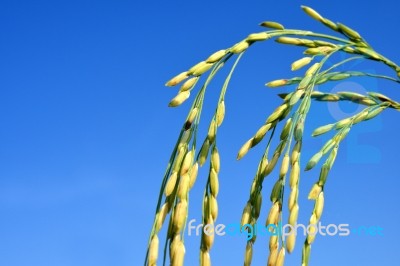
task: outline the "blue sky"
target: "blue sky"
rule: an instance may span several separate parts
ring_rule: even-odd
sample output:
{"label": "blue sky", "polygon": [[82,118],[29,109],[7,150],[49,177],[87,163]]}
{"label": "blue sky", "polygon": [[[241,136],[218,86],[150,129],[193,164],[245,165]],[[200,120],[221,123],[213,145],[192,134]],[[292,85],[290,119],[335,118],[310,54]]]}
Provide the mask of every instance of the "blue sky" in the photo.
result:
{"label": "blue sky", "polygon": [[[0,265],[15,266],[142,265],[160,183],[172,148],[189,108],[188,102],[175,110],[166,106],[177,90],[162,86],[168,79],[219,49],[229,47],[249,34],[261,30],[256,24],[265,20],[276,20],[291,28],[300,28],[327,33],[331,32],[308,17],[300,10],[300,4],[310,5],[332,20],[350,25],[362,34],[374,48],[396,62],[400,62],[398,27],[400,23],[398,1],[367,2],[351,1],[257,1],[253,3],[226,1],[189,2],[185,1],[4,1],[0,5],[1,58],[0,93]],[[384,236],[317,237],[312,253],[311,265],[394,265],[397,260],[399,207],[397,203],[399,186],[398,153],[399,112],[388,110],[376,119],[356,126],[342,146],[325,191],[326,205],[322,223],[346,223],[355,228],[359,226],[379,226],[383,228]],[[262,148],[257,148],[240,162],[234,160],[238,149],[253,134],[280,102],[275,93],[286,90],[271,90],[264,87],[265,82],[278,78],[291,77],[290,64],[301,56],[302,49],[268,42],[255,45],[246,53],[237,69],[226,97],[227,117],[219,132],[219,146],[222,164],[220,178],[220,224],[239,221]],[[213,265],[241,265],[246,241],[242,237],[218,237],[211,253]],[[400,100],[399,84],[371,79],[353,79],[351,83],[339,82],[320,87],[321,91],[350,90],[382,92],[395,99]],[[318,126],[340,119],[356,110],[353,105],[330,105],[314,103],[304,132],[309,135]],[[302,177],[300,189],[300,221],[307,223],[313,204],[305,198],[318,173],[317,169]],[[197,183],[192,191],[189,217],[199,220],[201,199],[207,171],[202,169]],[[202,140],[215,106],[221,79],[217,79],[207,96],[200,134]],[[389,75],[393,74],[391,69],[373,62],[348,65],[354,69]],[[199,238],[187,237],[187,265],[197,265]],[[306,138],[302,164],[323,144],[327,135],[316,139]],[[268,239],[260,237],[255,247],[254,265],[265,264]],[[287,265],[300,265],[301,240],[295,252],[287,258]],[[265,183],[265,195],[269,195],[276,176],[272,175]],[[265,220],[270,204],[265,199],[261,216]]]}

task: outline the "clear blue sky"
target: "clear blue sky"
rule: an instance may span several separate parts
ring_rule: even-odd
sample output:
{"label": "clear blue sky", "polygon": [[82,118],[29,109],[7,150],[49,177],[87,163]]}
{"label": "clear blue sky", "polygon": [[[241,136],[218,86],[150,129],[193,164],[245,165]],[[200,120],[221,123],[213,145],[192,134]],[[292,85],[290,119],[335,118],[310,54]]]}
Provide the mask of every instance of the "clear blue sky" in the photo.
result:
{"label": "clear blue sky", "polygon": [[[170,154],[189,105],[185,104],[180,109],[168,109],[167,104],[177,91],[162,86],[169,78],[218,50],[230,46],[250,33],[259,31],[258,23],[264,20],[279,20],[288,28],[302,28],[322,32],[330,32],[300,11],[300,4],[310,5],[332,20],[346,23],[356,29],[379,51],[396,62],[400,62],[399,44],[400,4],[396,1],[362,2],[353,0],[339,1],[230,1],[12,1],[2,0],[0,6],[0,218],[0,266],[131,266],[142,265],[160,182]],[[347,223],[353,226],[381,226],[385,236],[317,237],[312,253],[311,265],[396,265],[398,261],[399,181],[399,113],[388,109],[380,118],[356,127],[342,146],[325,191],[326,205],[322,220],[324,224]],[[233,78],[226,99],[227,117],[219,132],[219,146],[222,159],[219,223],[231,223],[239,220],[262,149],[256,149],[240,162],[235,161],[236,150],[253,134],[279,102],[274,91],[262,86],[265,82],[278,78],[291,76],[290,63],[301,57],[301,49],[268,42],[256,45],[246,53]],[[243,238],[223,237],[217,239],[211,253],[214,265],[242,265],[245,242]],[[350,83],[336,83],[319,88],[324,91],[356,89],[366,91],[377,90],[400,101],[399,84],[369,79],[355,79]],[[355,111],[355,106],[330,105],[315,103],[305,132],[309,135],[315,127],[331,122]],[[313,204],[304,198],[318,174],[316,170],[302,177],[300,200],[300,221],[307,222]],[[203,169],[191,194],[190,218],[200,219],[200,200],[207,172]],[[268,239],[260,237],[255,248],[254,265],[265,265]],[[187,265],[197,265],[199,238],[187,238]],[[307,137],[302,164],[323,144],[327,136],[313,140]],[[391,70],[376,63],[361,63],[351,68],[390,75]],[[206,109],[213,111],[219,87],[217,81],[206,101]],[[301,240],[293,255],[287,257],[287,265],[300,265]],[[201,132],[203,138],[211,113],[206,111],[203,117]],[[265,192],[268,196],[276,175],[266,180]],[[265,219],[270,203],[265,199],[261,218]]]}

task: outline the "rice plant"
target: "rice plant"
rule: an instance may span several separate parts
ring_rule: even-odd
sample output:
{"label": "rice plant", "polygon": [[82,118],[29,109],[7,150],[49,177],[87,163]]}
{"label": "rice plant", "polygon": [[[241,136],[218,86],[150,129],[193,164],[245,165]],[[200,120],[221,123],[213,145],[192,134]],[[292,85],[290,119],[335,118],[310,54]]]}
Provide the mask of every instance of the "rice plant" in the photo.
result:
{"label": "rice plant", "polygon": [[[270,196],[270,210],[265,219],[267,225],[277,225],[282,222],[282,211],[285,205],[289,211],[288,224],[295,226],[299,211],[298,199],[300,178],[302,170],[309,171],[321,164],[319,177],[309,193],[308,198],[314,201],[314,208],[310,216],[309,225],[317,225],[323,212],[325,198],[324,190],[329,173],[332,168],[341,143],[354,127],[363,122],[374,118],[387,109],[400,110],[399,103],[380,93],[370,92],[365,95],[350,91],[327,93],[318,91],[314,88],[329,82],[364,76],[389,80],[399,84],[400,67],[389,59],[374,50],[360,34],[348,26],[328,20],[310,7],[302,6],[303,11],[309,16],[327,27],[333,35],[304,30],[288,29],[276,22],[265,21],[260,24],[265,30],[252,34],[228,48],[219,50],[187,70],[177,75],[167,82],[166,86],[180,86],[176,96],[169,103],[169,107],[178,107],[194,95],[190,110],[180,132],[162,180],[153,226],[150,234],[145,261],[145,265],[155,265],[162,260],[165,266],[169,256],[170,265],[176,266],[183,265],[185,252],[184,233],[188,215],[189,193],[195,183],[199,169],[209,160],[208,178],[203,196],[202,224],[214,224],[218,216],[218,203],[220,159],[217,143],[219,127],[223,124],[225,113],[225,96],[231,78],[238,63],[247,50],[257,43],[274,40],[278,44],[304,47],[304,56],[291,64],[292,71],[308,67],[304,75],[274,80],[265,84],[269,87],[274,88],[292,85],[292,92],[279,94],[282,102],[239,150],[237,156],[238,161],[266,137],[265,151],[260,160],[251,187],[249,196],[242,213],[241,225],[255,225],[260,217],[264,180],[276,167],[280,170]],[[343,120],[316,128],[312,135],[316,137],[331,131],[335,133],[303,166],[300,161],[303,144],[303,134],[310,107],[314,101],[325,102],[348,101],[365,107],[360,112]],[[208,125],[208,132],[204,139],[199,139],[198,131],[204,100],[208,86],[216,75],[230,60],[234,62],[221,89],[214,115]],[[281,236],[272,235],[269,240],[269,252],[266,265],[284,265],[286,253],[291,253],[296,245],[296,234],[291,234],[285,239]],[[394,73],[392,77],[358,71],[338,71],[339,67],[344,66],[351,61],[365,59],[375,61],[392,69]],[[198,259],[202,266],[211,265],[211,251],[215,236],[202,233]],[[316,235],[310,232],[302,245],[301,265],[308,266],[312,246]],[[255,236],[248,240],[244,254],[244,265],[251,265],[254,244],[256,240]],[[168,227],[165,248],[160,247],[158,235],[163,226]],[[349,54],[346,58],[327,67],[327,60],[339,53]],[[279,143],[275,148],[271,144],[273,139],[278,139]],[[284,193],[289,193],[288,202],[284,204]],[[191,265],[196,262],[187,262]]]}

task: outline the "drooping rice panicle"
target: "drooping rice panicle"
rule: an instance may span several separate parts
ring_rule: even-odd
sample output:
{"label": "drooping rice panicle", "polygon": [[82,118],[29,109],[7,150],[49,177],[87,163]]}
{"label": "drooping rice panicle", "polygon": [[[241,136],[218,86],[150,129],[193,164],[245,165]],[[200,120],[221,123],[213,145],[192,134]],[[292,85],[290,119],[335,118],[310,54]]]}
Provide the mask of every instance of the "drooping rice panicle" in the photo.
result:
{"label": "drooping rice panicle", "polygon": [[[220,169],[220,156],[217,147],[217,129],[222,124],[225,114],[225,94],[231,77],[240,59],[243,54],[241,53],[236,60],[222,87],[216,110],[215,111],[213,118],[210,124],[207,136],[203,143],[202,147],[197,158],[198,163],[201,167],[205,162],[210,149],[211,150],[209,174],[203,198],[202,221],[204,225],[211,224],[209,225],[214,225],[218,216],[218,207],[217,196],[219,192],[219,180],[218,176]],[[200,265],[203,266],[211,265],[211,260],[210,251],[214,242],[214,232],[207,234],[203,231],[201,236],[200,255]]]}
{"label": "drooping rice panicle", "polygon": [[[313,186],[308,197],[315,202],[309,224],[315,224],[320,220],[323,210],[325,198],[324,189],[327,178],[335,160],[339,145],[349,132],[352,126],[374,118],[388,108],[400,110],[399,103],[380,93],[370,92],[366,95],[353,92],[324,93],[314,90],[315,85],[320,85],[332,81],[338,81],[361,76],[380,78],[400,83],[400,79],[396,78],[358,71],[334,71],[339,67],[353,60],[364,59],[373,60],[390,66],[400,78],[400,67],[392,61],[377,52],[353,29],[341,23],[335,23],[308,7],[302,6],[303,10],[314,19],[343,36],[343,38],[309,31],[286,29],[280,23],[267,21],[259,24],[271,30],[251,34],[231,47],[217,51],[192,67],[169,80],[165,85],[170,86],[181,85],[177,94],[168,105],[174,108],[187,101],[204,74],[209,73],[204,84],[197,93],[180,133],[162,181],[152,230],[149,238],[145,261],[145,265],[156,265],[159,257],[159,233],[167,219],[169,221],[164,250],[164,265],[166,258],[166,251],[169,243],[170,264],[174,266],[183,265],[185,251],[184,240],[184,232],[188,215],[189,191],[195,184],[200,166],[210,161],[209,175],[203,199],[202,224],[214,224],[218,216],[218,205],[220,157],[217,147],[217,131],[225,118],[225,93],[234,69],[243,53],[255,43],[275,38],[278,43],[306,47],[305,54],[310,55],[293,62],[291,70],[298,70],[319,58],[323,58],[309,67],[305,72],[304,76],[271,81],[265,85],[273,88],[291,85],[296,85],[295,91],[279,95],[284,101],[267,119],[251,139],[247,141],[239,151],[238,159],[242,158],[251,148],[255,146],[271,131],[270,137],[251,186],[250,196],[243,211],[241,224],[255,225],[260,215],[262,206],[262,189],[264,178],[271,174],[281,160],[281,164],[277,180],[272,190],[270,198],[272,204],[267,220],[267,224],[277,225],[282,219],[283,196],[286,184],[286,176],[290,173],[289,185],[290,193],[288,202],[289,212],[288,222],[293,226],[297,221],[299,210],[298,200],[300,175],[300,157],[306,120],[313,99],[317,101],[345,101],[365,105],[365,109],[353,116],[318,128],[313,132],[314,137],[332,131],[338,132],[310,159],[305,170],[311,170],[327,155],[327,159],[321,168],[319,179]],[[196,157],[196,145],[197,133],[206,88],[216,74],[233,55],[239,55],[222,87],[214,115],[210,123],[207,135]],[[290,234],[285,240],[280,236],[270,236],[268,265],[283,265],[286,251],[291,254],[295,246],[296,238],[294,234]],[[210,251],[214,241],[214,235],[202,234],[200,252],[200,265],[205,266],[211,265]],[[307,266],[309,261],[311,246],[315,239],[315,235],[309,234],[303,246],[302,265]],[[322,71],[322,67],[329,57],[338,52],[344,52],[351,56]],[[283,120],[280,141],[269,160],[270,145],[276,129]],[[246,244],[244,264],[251,265],[255,235]]]}
{"label": "drooping rice panicle", "polygon": [[[188,192],[193,186],[198,173],[198,163],[192,158],[195,152],[197,128],[199,123],[202,106],[205,90],[208,84],[224,63],[224,61],[218,61],[214,66],[211,72],[202,88],[198,93],[188,114],[181,131],[167,167],[161,187],[157,205],[155,218],[149,242],[145,260],[145,265],[149,265],[149,255],[151,243],[151,239],[160,231],[167,216],[171,211],[171,218],[169,219],[168,232],[164,250],[165,250],[169,241],[171,247],[173,239],[180,233],[184,233],[180,229],[180,224],[176,225],[175,222],[181,223],[183,221],[177,217],[182,215],[177,215],[175,219],[175,209],[180,202],[186,202],[188,197]],[[185,163],[182,165],[189,146],[191,142],[191,152],[187,158]],[[187,74],[181,74],[174,79],[173,83],[182,78]],[[161,206],[163,196],[165,192],[165,203]],[[182,207],[179,207],[179,211],[182,213]],[[183,239],[181,238],[182,245],[184,250]],[[179,257],[178,262],[184,257]],[[183,224],[186,225],[186,217]],[[164,251],[164,263],[166,259]],[[229,56],[223,59],[228,60]],[[180,204],[184,206],[185,203]]]}

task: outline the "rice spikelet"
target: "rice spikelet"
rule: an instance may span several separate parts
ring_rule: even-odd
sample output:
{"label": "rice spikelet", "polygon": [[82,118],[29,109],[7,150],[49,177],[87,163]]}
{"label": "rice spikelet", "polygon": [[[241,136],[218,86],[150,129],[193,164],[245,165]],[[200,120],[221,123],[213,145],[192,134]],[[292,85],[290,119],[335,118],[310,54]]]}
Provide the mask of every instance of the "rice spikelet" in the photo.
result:
{"label": "rice spikelet", "polygon": [[322,191],[322,187],[317,183],[315,184],[314,184],[308,196],[308,199],[312,200],[316,200],[318,196],[321,192]]}
{"label": "rice spikelet", "polygon": [[183,92],[179,92],[170,102],[168,106],[171,107],[176,107],[180,105],[188,99],[190,95],[190,92],[188,91],[181,91]]}
{"label": "rice spikelet", "polygon": [[317,219],[319,220],[321,217],[323,211],[324,205],[324,192],[322,191],[319,195],[316,201],[315,206],[315,214]]}
{"label": "rice spikelet", "polygon": [[225,105],[224,101],[221,101],[218,106],[216,114],[216,119],[218,128],[220,126],[221,126],[222,123],[224,119],[225,115]]}
{"label": "rice spikelet", "polygon": [[159,240],[157,235],[154,235],[151,240],[149,249],[148,264],[151,265],[155,265],[157,261],[158,257]]}
{"label": "rice spikelet", "polygon": [[191,78],[186,81],[185,82],[181,87],[180,90],[180,92],[186,91],[190,91],[194,86],[198,80],[200,78],[196,77],[192,77],[194,78]]}
{"label": "rice spikelet", "polygon": [[252,261],[253,251],[253,245],[252,243],[248,241],[246,247],[245,255],[244,266],[250,266]]}
{"label": "rice spikelet", "polygon": [[276,22],[270,21],[265,21],[259,24],[259,25],[263,27],[275,29],[282,30],[284,30],[284,26],[281,24]]}
{"label": "rice spikelet", "polygon": [[177,195],[181,200],[186,199],[187,199],[188,191],[189,191],[190,177],[188,173],[185,173],[185,174],[181,176],[177,193]]}
{"label": "rice spikelet", "polygon": [[288,252],[288,253],[292,253],[294,249],[296,240],[296,236],[295,232],[292,231],[290,235],[286,238],[286,248]]}
{"label": "rice spikelet", "polygon": [[185,71],[181,73],[174,77],[165,84],[165,86],[175,86],[180,83],[188,77],[189,75],[187,71]]}
{"label": "rice spikelet", "polygon": [[211,167],[210,174],[210,184],[211,192],[214,197],[217,197],[219,190],[219,184],[218,175],[216,171],[212,168]]}
{"label": "rice spikelet", "polygon": [[191,168],[189,172],[190,179],[189,188],[190,190],[193,187],[198,175],[198,170],[199,164],[196,162]]}
{"label": "rice spikelet", "polygon": [[167,196],[171,195],[175,188],[177,179],[178,178],[178,174],[177,172],[173,172],[169,178],[165,187],[165,195]]}
{"label": "rice spikelet", "polygon": [[291,68],[292,71],[295,71],[303,67],[311,62],[313,58],[311,57],[304,57],[292,63]]}
{"label": "rice spikelet", "polygon": [[251,215],[251,206],[250,202],[247,202],[247,203],[243,211],[241,221],[241,227],[243,227],[243,225],[248,224],[249,224]]}
{"label": "rice spikelet", "polygon": [[200,266],[211,266],[211,261],[210,257],[209,252],[205,250],[201,250],[200,253]]}
{"label": "rice spikelet", "polygon": [[243,41],[242,41],[236,44],[231,48],[231,52],[235,54],[238,54],[243,52],[249,47],[249,43],[245,40]]}
{"label": "rice spikelet", "polygon": [[178,233],[182,230],[186,220],[187,214],[187,202],[186,200],[182,200],[176,205],[173,220],[174,227],[174,231]]}
{"label": "rice spikelet", "polygon": [[275,266],[282,266],[284,265],[285,253],[285,249],[283,248],[281,248],[279,252]]}
{"label": "rice spikelet", "polygon": [[191,150],[186,153],[185,157],[181,166],[180,173],[181,176],[185,175],[188,171],[193,162],[194,152],[195,151]]}
{"label": "rice spikelet", "polygon": [[243,145],[239,151],[237,156],[237,160],[239,160],[245,156],[250,149],[252,145],[253,138],[250,139]]}
{"label": "rice spikelet", "polygon": [[265,32],[261,32],[259,33],[255,33],[248,35],[247,39],[245,39],[249,42],[262,41],[269,39],[271,37]]}
{"label": "rice spikelet", "polygon": [[287,84],[287,80],[285,79],[280,79],[278,80],[274,80],[265,84],[267,86],[271,88],[274,88],[284,86]]}
{"label": "rice spikelet", "polygon": [[227,52],[226,50],[220,50],[216,52],[209,56],[206,61],[208,63],[214,63],[220,60],[224,57]]}
{"label": "rice spikelet", "polygon": [[306,14],[307,14],[314,19],[321,22],[325,19],[320,15],[320,14],[313,9],[309,7],[305,6],[301,6],[301,7]]}
{"label": "rice spikelet", "polygon": [[214,145],[214,147],[211,154],[211,165],[218,174],[220,170],[220,158],[218,150]]}

